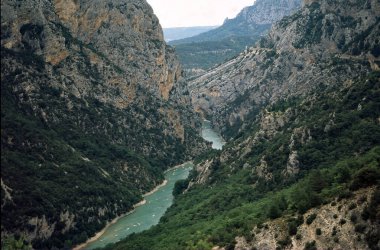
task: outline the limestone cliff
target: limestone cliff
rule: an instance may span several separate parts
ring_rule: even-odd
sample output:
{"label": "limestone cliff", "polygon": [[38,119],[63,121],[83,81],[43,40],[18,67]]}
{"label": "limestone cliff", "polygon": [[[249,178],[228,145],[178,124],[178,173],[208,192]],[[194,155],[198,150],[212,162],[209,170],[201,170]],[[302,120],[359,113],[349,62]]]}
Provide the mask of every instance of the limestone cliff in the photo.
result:
{"label": "limestone cliff", "polygon": [[85,240],[104,225],[106,221],[131,209],[142,193],[150,189],[162,180],[164,169],[187,160],[202,151],[206,146],[197,134],[201,124],[191,107],[189,92],[182,76],[182,70],[171,48],[165,44],[159,21],[146,1],[131,0],[103,1],[71,0],[67,1],[55,0],[22,1],[6,0],[1,2],[1,41],[2,145],[2,195],[2,212],[6,213],[7,220],[2,220],[2,235],[25,234],[28,241],[33,242],[35,248],[68,247]]}
{"label": "limestone cliff", "polygon": [[[305,1],[302,9],[276,23],[270,32],[253,47],[247,49],[235,58],[207,72],[190,83],[192,101],[196,111],[209,119],[228,141],[222,151],[197,165],[198,174],[191,184],[204,191],[210,186],[215,189],[221,188],[218,194],[225,199],[222,187],[230,183],[246,185],[266,199],[270,193],[285,190],[288,185],[296,183],[310,173],[320,176],[321,171],[330,171],[334,168],[344,176],[343,161],[351,162],[347,166],[348,174],[341,178],[342,182],[350,182],[349,172],[358,167],[374,167],[375,175],[373,185],[379,185],[378,156],[373,165],[353,163],[372,149],[378,150],[379,134],[379,118],[380,12],[379,1]],[[281,206],[274,201],[258,213],[268,213],[264,225],[260,223],[248,232],[237,232],[234,243],[222,243],[218,249],[247,249],[379,249],[379,222],[365,220],[365,209],[370,198],[365,193],[373,193],[373,189],[359,192],[348,200],[337,199],[329,205],[315,204],[316,197],[311,198],[305,218],[314,213],[318,216],[311,226],[302,222],[294,232],[291,223],[296,208],[304,199],[285,205],[287,213],[281,217],[276,209]],[[224,231],[232,231],[236,228],[243,231],[251,225],[243,220],[255,216],[247,212],[244,218],[228,225]],[[242,215],[251,202],[250,197],[232,209],[231,217],[240,209]],[[308,180],[299,185],[299,193],[313,193],[307,188]],[[323,175],[321,182],[337,183],[336,179]],[[372,174],[366,172],[362,178],[371,179]],[[342,195],[338,192],[329,194],[330,198]],[[362,114],[365,101],[368,114]],[[369,128],[359,124],[368,121]],[[373,211],[380,210],[377,202]],[[356,142],[345,144],[352,139]],[[369,137],[360,137],[366,133]]]}
{"label": "limestone cliff", "polygon": [[[212,117],[214,125],[224,133],[240,125],[255,114],[265,105],[296,96],[302,96],[318,87],[329,88],[346,85],[354,77],[379,68],[379,47],[378,40],[380,7],[378,1],[369,1],[363,2],[351,1],[346,4],[338,1],[316,1],[306,4],[304,8],[293,15],[283,19],[274,26],[267,36],[254,46],[246,50],[235,58],[218,67],[207,72],[190,83],[192,99],[195,109],[204,115]],[[229,139],[237,131],[224,135]]]}
{"label": "limestone cliff", "polygon": [[303,215],[303,222],[298,226],[296,234],[290,237],[288,234],[288,224],[292,217],[290,216],[270,221],[259,227],[255,227],[252,231],[253,239],[249,242],[243,237],[236,237],[236,243],[235,250],[270,249],[283,248],[282,243],[287,241],[288,245],[284,249],[376,249],[379,245],[368,245],[364,237],[377,237],[374,235],[379,234],[379,222],[374,220],[368,220],[365,215],[369,207],[374,194],[373,188],[359,190],[351,197],[343,199],[338,199],[330,203],[311,210]]}

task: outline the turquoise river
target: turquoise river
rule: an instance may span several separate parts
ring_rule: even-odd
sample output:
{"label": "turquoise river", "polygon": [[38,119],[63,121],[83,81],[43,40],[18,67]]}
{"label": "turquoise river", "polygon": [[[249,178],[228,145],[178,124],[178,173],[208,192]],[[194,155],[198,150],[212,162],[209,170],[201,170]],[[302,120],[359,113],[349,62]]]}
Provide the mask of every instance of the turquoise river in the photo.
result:
{"label": "turquoise river", "polygon": [[[117,242],[131,234],[140,232],[148,229],[154,225],[158,224],[160,219],[168,208],[173,204],[173,197],[172,193],[175,183],[179,180],[186,179],[188,176],[190,171],[193,167],[193,163],[186,163],[178,167],[171,169],[165,173],[166,185],[161,186],[154,192],[144,197],[145,201],[144,205],[137,206],[133,212],[120,218],[114,223],[110,225],[93,241],[81,246],[75,249],[92,249],[104,247],[108,244]],[[209,121],[203,121],[202,138],[213,143],[212,147],[216,149],[221,149],[224,144],[223,139],[212,129]]]}

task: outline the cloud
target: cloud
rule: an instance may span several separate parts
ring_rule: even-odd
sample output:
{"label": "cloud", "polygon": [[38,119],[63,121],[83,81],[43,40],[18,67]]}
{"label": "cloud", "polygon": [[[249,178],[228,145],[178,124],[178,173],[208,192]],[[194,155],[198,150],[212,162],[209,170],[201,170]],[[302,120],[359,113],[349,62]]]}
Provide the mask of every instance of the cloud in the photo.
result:
{"label": "cloud", "polygon": [[226,18],[233,18],[239,13],[241,9],[247,6],[253,5],[255,0],[147,0],[160,20],[161,25],[166,28],[171,27],[180,27],[203,26],[208,26],[221,25]]}

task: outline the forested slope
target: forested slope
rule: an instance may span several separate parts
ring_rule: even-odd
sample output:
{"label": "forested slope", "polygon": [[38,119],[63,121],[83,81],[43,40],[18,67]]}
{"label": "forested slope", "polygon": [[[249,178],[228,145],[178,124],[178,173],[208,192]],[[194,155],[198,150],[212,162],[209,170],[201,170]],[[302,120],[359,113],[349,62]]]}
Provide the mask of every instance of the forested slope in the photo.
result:
{"label": "forested slope", "polygon": [[262,40],[243,54],[194,80],[191,86],[191,93],[197,110],[212,121],[228,141],[222,151],[212,151],[197,160],[196,170],[185,184],[178,185],[177,197],[173,206],[162,219],[160,224],[145,232],[133,236],[107,249],[331,249],[343,247],[349,249],[379,249],[379,226],[380,134],[379,9],[378,1],[327,1],[305,1],[305,6],[297,13],[280,21]]}
{"label": "forested slope", "polygon": [[141,195],[163,181],[163,170],[192,158],[207,147],[198,135],[201,124],[199,119],[192,110],[187,86],[183,80],[181,68],[171,48],[164,43],[161,26],[146,1],[19,1],[7,0],[1,2],[1,210],[2,214],[1,227],[2,242],[6,242],[14,236],[32,244],[35,249],[70,248],[84,241],[105,226],[107,221],[131,210],[134,204],[141,200]]}

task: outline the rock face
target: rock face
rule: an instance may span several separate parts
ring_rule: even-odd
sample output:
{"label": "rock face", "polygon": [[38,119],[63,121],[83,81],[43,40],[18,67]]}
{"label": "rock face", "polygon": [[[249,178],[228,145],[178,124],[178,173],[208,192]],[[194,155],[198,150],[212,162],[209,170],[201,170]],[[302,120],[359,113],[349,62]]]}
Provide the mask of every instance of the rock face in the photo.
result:
{"label": "rock face", "polygon": [[[278,1],[272,0],[259,0],[255,1],[254,5],[249,7],[244,8],[238,15],[235,19],[245,23],[249,26],[256,24],[263,25],[268,24],[272,24],[282,19],[283,17],[288,16],[296,11],[301,5],[301,0],[282,0]],[[226,24],[232,20],[228,20],[224,23]]]}
{"label": "rock face", "polygon": [[[352,126],[345,127],[340,119],[354,123],[349,113],[363,112],[361,102],[368,100],[367,94],[373,90],[379,94],[380,36],[380,8],[379,1],[329,1],[305,1],[304,6],[301,10],[275,24],[271,31],[253,47],[247,49],[237,57],[207,72],[190,83],[192,101],[196,110],[213,123],[221,132],[228,142],[219,154],[198,165],[198,180],[203,180],[205,190],[216,182],[229,183],[239,176],[237,183],[247,182],[255,190],[273,192],[285,183],[294,183],[303,175],[319,169],[327,169],[347,157],[358,157],[357,151],[363,152],[377,146],[370,139],[356,140],[361,146],[350,144],[345,152],[334,151],[346,146],[333,144],[347,135],[357,129]],[[352,199],[344,200],[339,199],[331,204],[314,208],[306,214],[305,218],[313,213],[318,215],[312,226],[302,224],[298,229],[298,235],[292,235],[286,216],[255,228],[248,237],[248,243],[244,237],[235,237],[235,249],[375,249],[379,247],[378,235],[379,223],[359,219],[369,197],[365,194],[374,190],[358,192]],[[357,121],[368,120],[372,126],[376,126],[378,114],[378,100],[373,107],[367,106],[369,113],[375,112],[371,117],[358,116]],[[367,133],[368,128],[363,128],[359,134]],[[213,169],[209,167],[218,162],[218,168]],[[228,231],[235,227],[231,225],[223,231]],[[322,163],[330,154],[328,163]],[[354,222],[348,222],[352,218],[359,218]],[[301,187],[302,192],[308,192],[305,188]],[[351,102],[355,98],[359,103]],[[246,217],[252,216],[247,212]]]}
{"label": "rock face", "polygon": [[32,241],[35,248],[68,247],[83,241],[105,225],[106,221],[131,209],[142,193],[152,188],[163,179],[163,170],[184,161],[201,152],[206,146],[197,134],[201,124],[191,107],[189,92],[182,76],[182,70],[171,48],[164,43],[161,26],[146,1],[128,0],[119,1],[55,0],[22,1],[6,0],[1,2],[1,59],[2,127],[1,142],[2,160],[2,211],[8,219],[2,221],[2,237],[16,233],[25,234],[28,241]]}
{"label": "rock face", "polygon": [[[317,88],[331,88],[341,85],[349,84],[350,79],[354,76],[378,69],[379,61],[379,46],[378,42],[380,8],[378,1],[367,1],[365,5],[352,1],[344,5],[341,1],[328,2],[324,1],[314,1],[293,15],[283,19],[275,25],[268,35],[253,47],[246,50],[237,57],[218,67],[207,72],[190,83],[192,100],[196,110],[206,116],[212,117],[214,123],[228,139],[238,131],[226,133],[253,117],[265,105],[297,96],[302,96]],[[341,65],[348,61],[349,65],[342,67]]]}
{"label": "rock face", "polygon": [[[363,237],[368,232],[373,235],[379,232],[379,226],[378,222],[365,220],[360,216],[370,202],[374,191],[373,189],[365,189],[357,192],[350,198],[334,201],[329,204],[311,210],[303,215],[305,222],[300,225],[297,230],[297,234],[287,240],[288,230],[288,218],[283,218],[274,220],[267,223],[261,228],[254,228],[252,232],[255,235],[249,244],[244,237],[240,237],[236,240],[237,244],[234,250],[267,249],[276,249],[280,242],[290,242],[286,249],[304,249],[307,245],[313,246],[317,249],[371,249],[364,240]],[[316,215],[315,219],[309,224],[306,219]]]}
{"label": "rock face", "polygon": [[254,37],[262,35],[266,33],[272,24],[293,13],[301,6],[301,0],[282,0],[278,1],[274,0],[257,0],[253,5],[245,8],[233,19],[227,19],[222,26],[212,30],[193,37],[179,40],[172,42],[172,44],[179,44],[206,41],[218,41],[233,36],[242,36],[244,37],[249,36]]}
{"label": "rock face", "polygon": [[[92,85],[88,85],[89,80],[83,79],[76,80],[78,91],[75,95],[85,97],[89,95],[94,95],[103,102],[111,103],[120,108],[124,108],[136,98],[136,87],[142,85],[158,98],[165,100],[184,98],[175,91],[179,88],[186,90],[184,85],[179,81],[181,77],[181,69],[172,51],[164,42],[161,28],[149,5],[144,1],[118,1],[114,2],[104,1],[44,1],[30,2],[20,5],[12,1],[3,1],[2,6],[3,10],[2,22],[3,36],[1,43],[6,48],[18,51],[26,50],[42,57],[44,61],[61,70],[66,70],[74,73],[75,68],[66,68],[65,62],[71,60],[74,53],[81,50],[95,70],[103,77],[105,87],[120,90],[124,94],[116,97],[110,95],[103,89],[98,89],[94,93]],[[171,90],[173,95],[168,96]],[[187,100],[182,100],[184,104]]]}

